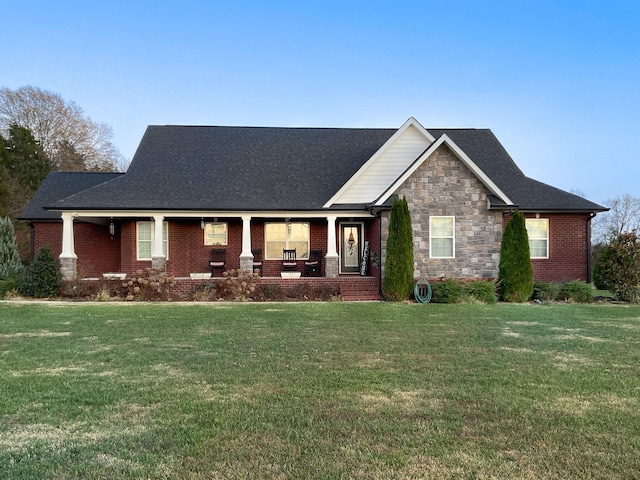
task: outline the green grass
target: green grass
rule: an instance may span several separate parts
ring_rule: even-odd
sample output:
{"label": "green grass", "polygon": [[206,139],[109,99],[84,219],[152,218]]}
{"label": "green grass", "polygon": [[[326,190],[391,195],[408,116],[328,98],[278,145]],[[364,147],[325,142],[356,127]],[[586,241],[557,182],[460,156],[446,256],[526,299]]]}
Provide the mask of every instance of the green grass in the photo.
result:
{"label": "green grass", "polygon": [[0,303],[0,479],[152,478],[157,479],[267,478],[372,479],[406,478],[469,479],[630,479],[640,477],[640,306],[600,305],[420,305],[373,303],[221,304],[183,306],[170,304],[21,304]]}

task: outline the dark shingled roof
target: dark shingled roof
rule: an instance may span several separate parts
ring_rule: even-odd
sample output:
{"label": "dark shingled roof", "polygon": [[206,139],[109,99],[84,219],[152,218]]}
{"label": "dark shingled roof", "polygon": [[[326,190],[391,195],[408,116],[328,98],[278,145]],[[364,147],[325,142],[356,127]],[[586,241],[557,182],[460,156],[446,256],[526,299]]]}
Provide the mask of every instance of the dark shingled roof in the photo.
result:
{"label": "dark shingled roof", "polygon": [[[524,210],[552,211],[556,210],[569,211],[587,211],[594,212],[607,210],[607,208],[578,196],[525,176],[502,145],[491,131],[487,129],[427,129],[436,139],[444,133],[468,155],[471,159],[510,199],[519,209]],[[498,200],[492,203],[499,209],[501,205]]]}
{"label": "dark shingled roof", "polygon": [[98,173],[76,172],[50,172],[18,218],[20,220],[60,220],[60,212],[52,211],[47,211],[43,207],[49,205],[58,200],[78,193],[117,178],[125,174],[122,173]]}
{"label": "dark shingled roof", "polygon": [[395,129],[270,128],[255,127],[149,126],[144,136],[127,173],[116,181],[94,188],[88,195],[80,195],[57,202],[54,207],[80,209],[96,209],[235,210],[317,210],[395,133]]}
{"label": "dark shingled roof", "polygon": [[[307,128],[193,126],[148,126],[127,173],[105,178],[104,184],[96,176],[88,190],[70,188],[73,182],[65,177],[66,187],[56,189],[48,183],[31,203],[67,210],[185,210],[254,211],[319,210],[397,130],[387,129]],[[435,138],[447,134],[521,210],[600,211],[607,209],[588,200],[526,177],[489,129],[428,129]],[[493,197],[493,208],[507,208]],[[35,214],[28,207],[22,217]]]}

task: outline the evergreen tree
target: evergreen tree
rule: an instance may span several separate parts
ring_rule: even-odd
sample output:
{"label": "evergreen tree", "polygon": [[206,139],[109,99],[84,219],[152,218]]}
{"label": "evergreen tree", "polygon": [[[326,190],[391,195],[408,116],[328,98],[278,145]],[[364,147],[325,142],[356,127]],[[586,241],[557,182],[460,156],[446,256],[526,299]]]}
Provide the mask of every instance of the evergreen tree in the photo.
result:
{"label": "evergreen tree", "polygon": [[6,277],[21,273],[23,269],[23,266],[20,260],[18,249],[16,241],[15,232],[13,224],[8,217],[0,218],[0,277]]}
{"label": "evergreen tree", "polygon": [[58,296],[61,285],[61,275],[59,262],[54,257],[51,251],[48,247],[44,247],[39,250],[33,263],[26,271],[18,286],[18,290],[21,295],[37,298],[52,297]]}
{"label": "evergreen tree", "polygon": [[413,287],[414,276],[413,235],[410,214],[406,198],[394,200],[390,215],[389,229],[383,284],[383,291],[386,298],[392,301],[403,301],[410,297]]}
{"label": "evergreen tree", "polygon": [[5,154],[2,160],[8,172],[18,183],[29,191],[29,197],[35,192],[50,171],[50,163],[40,145],[34,138],[30,130],[13,123],[9,129],[9,138],[4,141]]}
{"label": "evergreen tree", "polygon": [[533,271],[530,258],[530,250],[524,215],[516,210],[507,224],[502,237],[501,250],[501,256],[499,264],[499,274],[501,293],[501,298],[506,301],[522,303],[528,301],[533,292]]}

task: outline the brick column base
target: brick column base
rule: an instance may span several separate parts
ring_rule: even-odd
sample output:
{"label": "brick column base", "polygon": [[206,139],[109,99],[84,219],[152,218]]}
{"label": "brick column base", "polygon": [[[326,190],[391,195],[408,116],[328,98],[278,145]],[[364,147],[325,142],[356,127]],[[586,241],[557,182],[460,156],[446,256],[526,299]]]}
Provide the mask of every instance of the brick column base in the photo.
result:
{"label": "brick column base", "polygon": [[339,256],[326,256],[325,259],[325,277],[330,278],[337,278],[339,275]]}
{"label": "brick column base", "polygon": [[76,278],[77,272],[77,258],[67,257],[63,258],[59,258],[60,265],[60,269],[62,276],[63,280],[72,280]]}
{"label": "brick column base", "polygon": [[151,263],[152,268],[159,270],[166,270],[166,258],[164,257],[152,257],[152,265]]}
{"label": "brick column base", "polygon": [[253,267],[253,256],[240,256],[240,269],[243,270],[247,270],[252,271]]}

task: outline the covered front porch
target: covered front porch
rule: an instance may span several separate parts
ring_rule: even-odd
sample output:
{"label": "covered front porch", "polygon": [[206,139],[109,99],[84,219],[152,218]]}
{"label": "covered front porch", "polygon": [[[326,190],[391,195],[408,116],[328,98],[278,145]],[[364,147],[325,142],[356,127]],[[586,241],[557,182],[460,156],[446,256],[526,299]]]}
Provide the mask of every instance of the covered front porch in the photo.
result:
{"label": "covered front porch", "polygon": [[[292,281],[296,278],[283,278],[283,272],[292,277],[338,279],[344,277],[368,277],[379,278],[379,218],[367,211],[355,210],[332,215],[325,212],[269,212],[233,214],[220,212],[62,212],[62,236],[60,260],[64,278],[98,277],[110,273],[134,274],[138,269],[150,267],[163,269],[175,278],[206,277],[208,273],[214,278],[231,269],[259,270],[263,281]],[[297,254],[293,264],[284,269],[283,250],[294,250]],[[77,229],[92,229],[92,241],[75,245],[78,238],[87,238],[85,231],[80,236]],[[213,258],[213,251],[223,251],[223,261]],[[308,266],[319,253],[321,256],[315,269]]]}

